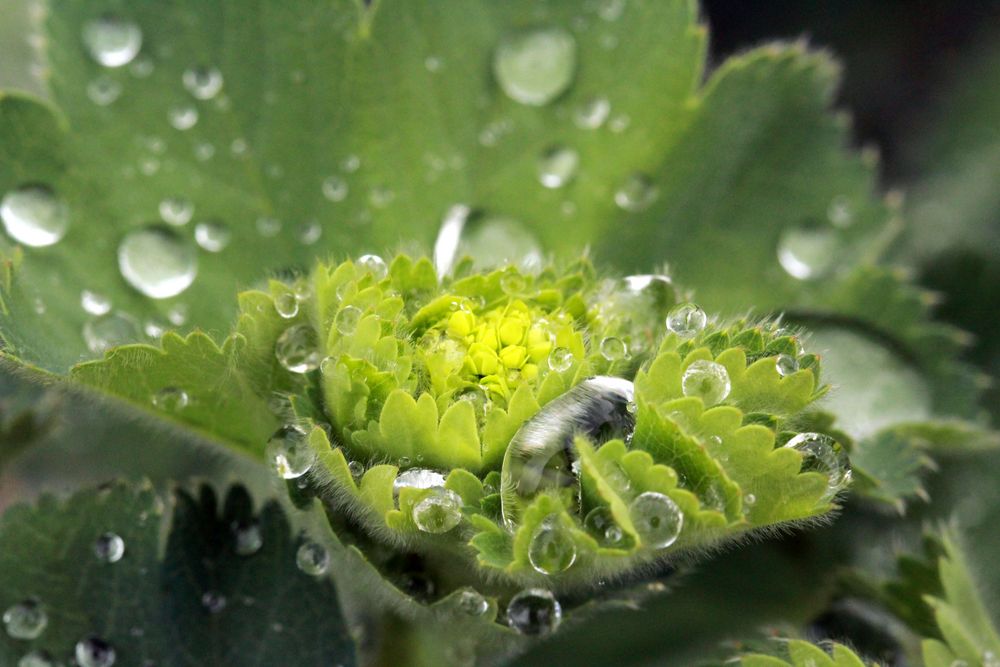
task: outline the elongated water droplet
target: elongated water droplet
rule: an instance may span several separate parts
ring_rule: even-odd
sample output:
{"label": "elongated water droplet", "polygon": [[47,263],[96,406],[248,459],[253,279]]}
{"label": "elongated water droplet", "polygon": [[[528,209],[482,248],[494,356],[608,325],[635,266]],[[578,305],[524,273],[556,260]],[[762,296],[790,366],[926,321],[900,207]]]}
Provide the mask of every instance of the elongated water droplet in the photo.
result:
{"label": "elongated water droplet", "polygon": [[824,501],[830,500],[849,484],[852,476],[849,459],[845,450],[838,442],[828,435],[811,432],[798,434],[786,443],[785,447],[794,449],[802,454],[801,472],[816,472],[827,475],[828,481],[827,490],[823,497]]}
{"label": "elongated water droplet", "polygon": [[573,365],[575,358],[571,350],[564,347],[556,347],[550,353],[548,359],[548,364],[551,370],[558,372],[565,372]]}
{"label": "elongated water droplet", "polygon": [[690,338],[701,332],[707,324],[707,315],[700,307],[692,303],[684,303],[677,306],[670,311],[666,319],[667,329],[681,338]]}
{"label": "elongated water droplet", "polygon": [[516,525],[520,517],[521,506],[543,489],[564,487],[577,483],[577,478],[571,467],[573,460],[573,438],[578,435],[586,436],[598,445],[613,438],[628,438],[635,426],[634,416],[627,410],[627,404],[635,399],[632,382],[619,378],[598,376],[585,380],[562,395],[549,402],[518,430],[508,446],[503,461],[501,476],[501,496],[503,519],[508,526]]}
{"label": "elongated water droplet", "polygon": [[284,479],[296,479],[307,473],[314,464],[316,456],[308,441],[308,436],[305,430],[296,425],[286,425],[277,431],[270,439],[267,444],[266,451],[267,458],[274,470]]}
{"label": "elongated water droplet", "polygon": [[88,290],[81,291],[81,306],[86,313],[96,316],[101,316],[110,312],[112,305],[111,300],[105,295]]}
{"label": "elongated water droplet", "polygon": [[36,184],[29,184],[7,192],[0,203],[0,215],[6,231],[15,241],[31,247],[43,247],[55,244],[65,236],[69,226],[69,212],[62,200],[47,186]]}
{"label": "elongated water droplet", "polygon": [[550,103],[570,86],[574,78],[576,67],[576,43],[571,34],[562,28],[546,28],[513,34],[502,40],[494,53],[493,70],[501,89],[512,99],[522,104],[540,106]]}
{"label": "elongated water droplet", "polygon": [[701,398],[706,407],[714,406],[722,401],[729,395],[731,388],[730,378],[727,369],[722,365],[713,361],[703,360],[696,360],[689,365],[682,376],[682,389],[685,396]]}
{"label": "elongated water droplet", "polygon": [[528,555],[529,561],[534,569],[543,574],[554,575],[567,570],[573,565],[577,557],[577,549],[574,538],[569,528],[560,521],[558,515],[546,518],[536,530],[529,544]]}
{"label": "elongated water droplet", "polygon": [[539,159],[537,167],[539,180],[544,187],[553,189],[565,186],[576,174],[579,163],[579,155],[576,150],[563,146],[555,146],[545,151]]}
{"label": "elongated water droplet", "polygon": [[201,598],[201,604],[209,613],[214,614],[221,613],[225,608],[228,602],[226,596],[219,592],[214,590],[204,592]]}
{"label": "elongated water droplet", "polygon": [[125,544],[123,539],[115,533],[111,532],[106,532],[98,537],[93,546],[94,554],[101,562],[108,563],[115,563],[122,559],[125,552]]}
{"label": "elongated water droplet", "polygon": [[55,667],[54,661],[51,655],[45,651],[36,649],[31,651],[20,658],[16,667]]}
{"label": "elongated water droplet", "polygon": [[182,197],[176,196],[166,198],[160,201],[158,208],[162,220],[168,224],[175,226],[182,226],[187,224],[192,218],[194,211],[194,205],[189,199]]}
{"label": "elongated water droplet", "polygon": [[156,393],[153,399],[153,403],[156,408],[168,412],[177,412],[182,410],[188,406],[189,402],[189,396],[185,390],[179,387],[173,386],[169,386],[163,388]]}
{"label": "elongated water droplet", "polygon": [[87,84],[86,91],[88,98],[95,104],[99,106],[107,106],[111,104],[119,98],[122,91],[122,87],[121,83],[106,75],[100,75]]}
{"label": "elongated water droplet", "polygon": [[647,175],[636,173],[627,178],[614,193],[614,200],[618,207],[629,212],[639,212],[648,208],[658,197],[658,189]]}
{"label": "elongated water droplet", "polygon": [[646,492],[636,497],[629,506],[629,513],[636,530],[643,544],[651,548],[658,549],[666,548],[675,542],[682,529],[684,516],[681,510],[671,498],[663,494],[655,492]]}
{"label": "elongated water droplet", "polygon": [[113,15],[107,14],[86,23],[83,28],[82,35],[85,46],[92,57],[101,65],[107,67],[121,67],[132,61],[138,53],[142,44],[142,32],[138,25],[131,21]]}
{"label": "elongated water droplet", "polygon": [[322,356],[315,330],[308,324],[300,324],[288,328],[279,337],[275,345],[275,355],[283,367],[291,372],[301,374],[307,373],[317,369],[322,361]]}
{"label": "elongated water droplet", "polygon": [[441,534],[449,531],[460,523],[462,516],[462,499],[458,494],[451,490],[440,487],[434,487],[427,496],[420,500],[413,508],[412,514],[413,520],[419,530],[433,534]]}
{"label": "elongated water droplet", "polygon": [[608,100],[604,97],[597,96],[586,100],[575,109],[573,116],[574,123],[580,128],[592,130],[600,128],[606,122],[611,110],[611,106]]}
{"label": "elongated water droplet", "polygon": [[215,67],[202,67],[187,68],[182,76],[183,85],[191,95],[200,100],[206,100],[215,97],[222,88],[224,80],[221,71]]}
{"label": "elongated water droplet", "polygon": [[115,312],[87,321],[83,326],[82,330],[84,341],[90,351],[95,354],[102,354],[112,347],[138,341],[140,335],[138,323],[130,317],[122,313]]}
{"label": "elongated water droplet", "polygon": [[140,292],[154,299],[168,298],[182,293],[193,283],[197,272],[197,258],[194,246],[165,225],[153,225],[129,232],[123,239],[118,250],[118,260],[121,274],[129,284]]}
{"label": "elongated water droplet", "polygon": [[229,227],[224,223],[217,221],[205,221],[197,224],[195,228],[195,239],[198,245],[204,250],[214,253],[220,252],[228,246],[232,237],[232,233]]}
{"label": "elongated water droplet", "polygon": [[78,641],[75,647],[75,657],[79,667],[111,667],[116,662],[116,651],[107,641],[95,636],[90,636]]}
{"label": "elongated water droplet", "polygon": [[245,521],[236,521],[231,526],[234,539],[234,551],[237,555],[244,556],[249,556],[259,552],[263,545],[263,539],[259,521],[253,519]]}
{"label": "elongated water droplet", "polygon": [[322,183],[321,189],[324,196],[329,200],[333,202],[339,202],[344,200],[349,193],[349,186],[346,180],[339,176],[334,175],[326,178]]}
{"label": "elongated water droplet", "polygon": [[2,617],[6,633],[13,639],[24,640],[31,640],[40,636],[47,626],[48,622],[48,615],[38,600],[31,598],[13,605],[6,610]]}
{"label": "elongated water droplet", "polygon": [[445,483],[445,478],[441,473],[433,470],[421,468],[411,468],[400,473],[396,478],[393,484],[393,496],[397,498],[402,488],[426,489],[436,487],[444,487]]}
{"label": "elongated water droplet", "polygon": [[530,588],[517,593],[509,602],[506,613],[508,625],[519,633],[527,635],[547,635],[555,631],[561,622],[562,614],[561,606],[549,590],[537,588]]}
{"label": "elongated water droplet", "polygon": [[838,258],[840,243],[835,231],[827,228],[808,226],[788,228],[780,235],[777,251],[780,265],[792,277],[802,280],[817,278],[827,274],[833,269]]}
{"label": "elongated water droplet", "polygon": [[330,560],[330,554],[324,546],[312,541],[305,541],[299,547],[296,554],[296,563],[298,568],[307,575],[318,577],[323,575],[328,571]]}

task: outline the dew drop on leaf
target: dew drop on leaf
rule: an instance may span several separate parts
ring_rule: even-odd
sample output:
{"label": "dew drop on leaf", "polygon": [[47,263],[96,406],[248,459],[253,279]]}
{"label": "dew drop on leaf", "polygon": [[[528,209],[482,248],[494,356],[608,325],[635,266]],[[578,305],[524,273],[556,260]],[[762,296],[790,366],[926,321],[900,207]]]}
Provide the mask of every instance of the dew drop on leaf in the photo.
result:
{"label": "dew drop on leaf", "polygon": [[55,662],[50,654],[42,650],[33,650],[22,656],[17,663],[17,667],[55,667]]}
{"label": "dew drop on leaf", "polygon": [[293,373],[304,374],[312,371],[318,368],[322,360],[316,333],[311,324],[299,324],[288,328],[280,335],[275,344],[275,355],[281,365],[287,370]]}
{"label": "dew drop on leaf", "polygon": [[201,604],[210,614],[217,614],[222,612],[225,608],[227,604],[227,598],[220,592],[212,590],[204,592],[201,598]]}
{"label": "dew drop on leaf", "polygon": [[452,490],[437,486],[431,489],[428,495],[415,504],[412,511],[413,520],[419,530],[433,534],[441,534],[449,531],[460,523],[462,516],[462,498]]}
{"label": "dew drop on leaf", "polygon": [[362,270],[372,275],[376,281],[380,281],[386,278],[388,274],[388,267],[386,263],[380,256],[372,254],[366,254],[358,258],[356,265]]}
{"label": "dew drop on leaf", "polygon": [[601,19],[610,22],[617,21],[622,15],[626,6],[626,0],[601,0],[598,6],[598,14]]}
{"label": "dew drop on leaf", "polygon": [[261,217],[256,220],[256,228],[259,235],[266,238],[271,238],[278,235],[282,228],[282,222],[276,218],[270,217]]}
{"label": "dew drop on leaf", "polygon": [[321,238],[323,229],[317,220],[310,220],[301,224],[297,231],[297,237],[300,243],[307,246],[315,244]]}
{"label": "dew drop on leaf", "polygon": [[185,88],[191,95],[200,100],[206,100],[215,97],[222,88],[224,80],[222,73],[217,67],[199,67],[188,68],[182,75],[182,82]]}
{"label": "dew drop on leaf", "polygon": [[614,193],[614,200],[616,205],[623,210],[630,212],[640,212],[648,208],[657,199],[659,191],[648,176],[638,173],[634,173],[626,178]]}
{"label": "dew drop on leaf", "polygon": [[195,107],[187,104],[172,106],[168,111],[168,119],[172,127],[183,132],[193,127],[197,124],[199,117],[199,112]]}
{"label": "dew drop on leaf", "polygon": [[565,372],[571,368],[575,359],[574,354],[568,348],[562,347],[556,347],[550,353],[548,359],[548,364],[550,369],[556,372]]}
{"label": "dew drop on leaf", "polygon": [[667,315],[666,324],[667,329],[681,338],[690,338],[701,332],[707,324],[707,315],[700,307],[692,303],[683,303],[672,309]]}
{"label": "dew drop on leaf", "polygon": [[729,395],[731,388],[731,382],[727,369],[723,365],[713,361],[703,360],[696,360],[689,365],[682,376],[682,390],[685,396],[701,398],[706,407],[710,407],[719,403]]}
{"label": "dew drop on leaf", "polygon": [[797,359],[793,356],[786,354],[780,354],[775,358],[776,369],[779,375],[783,377],[793,374],[799,370],[799,364]]}
{"label": "dew drop on leaf", "polygon": [[339,202],[344,200],[349,193],[349,186],[346,180],[340,176],[332,175],[323,180],[321,187],[322,192],[325,198],[333,202]]}
{"label": "dew drop on leaf", "polygon": [[777,254],[780,265],[793,278],[804,280],[822,277],[832,270],[837,260],[840,243],[835,231],[828,228],[812,226],[801,226],[785,229],[778,240]]}
{"label": "dew drop on leaf", "polygon": [[81,306],[86,313],[96,316],[101,316],[107,314],[112,309],[112,302],[106,295],[88,290],[81,291]]}
{"label": "dew drop on leaf", "polygon": [[78,641],[75,647],[75,656],[77,664],[81,667],[110,667],[115,664],[116,658],[116,651],[107,641],[95,636],[91,636]]}
{"label": "dew drop on leaf", "polygon": [[299,304],[297,296],[291,288],[284,286],[277,288],[277,294],[274,294],[273,299],[276,312],[283,318],[288,319],[294,318],[299,312]]}
{"label": "dew drop on leaf", "polygon": [[560,521],[558,516],[551,516],[544,519],[532,536],[528,550],[529,561],[533,568],[542,574],[554,575],[565,571],[573,565],[577,557],[577,547],[573,536],[569,528]]}
{"label": "dew drop on leaf", "polygon": [[365,465],[358,461],[350,461],[348,464],[348,469],[353,478],[360,479],[363,475],[365,471]]}
{"label": "dew drop on leaf", "polygon": [[529,588],[519,592],[510,600],[506,611],[507,621],[511,628],[522,634],[529,635],[547,635],[555,631],[561,622],[562,614],[561,606],[549,590],[537,588]]}
{"label": "dew drop on leaf", "polygon": [[666,548],[675,542],[682,529],[684,516],[681,510],[671,498],[663,494],[655,492],[645,492],[636,497],[629,506],[629,514],[635,528],[643,544],[654,549]]}
{"label": "dew drop on leaf", "polygon": [[460,610],[465,613],[471,616],[481,616],[489,610],[489,602],[482,594],[473,589],[465,589],[459,593],[457,602]]}
{"label": "dew drop on leaf", "polygon": [[445,478],[441,473],[433,470],[421,468],[411,468],[400,473],[396,478],[393,484],[393,494],[396,499],[403,488],[426,489],[436,487],[443,487],[445,484]]}
{"label": "dew drop on leaf", "polygon": [[184,197],[175,196],[165,198],[159,203],[158,210],[161,218],[164,222],[173,226],[182,226],[187,224],[191,219],[194,213],[194,205],[190,200]]}
{"label": "dew drop on leaf", "polygon": [[125,552],[125,545],[124,541],[118,534],[111,532],[105,532],[96,539],[93,545],[93,550],[95,555],[99,561],[110,564],[116,563],[121,560]]}
{"label": "dew drop on leaf", "polygon": [[615,521],[611,509],[605,506],[599,506],[588,512],[584,520],[584,526],[598,541],[601,546],[615,548],[624,548],[626,544],[625,534]]}
{"label": "dew drop on leaf", "polygon": [[194,246],[164,225],[152,225],[128,233],[121,242],[118,249],[118,262],[121,273],[127,282],[140,292],[154,299],[168,298],[182,293],[193,283],[197,273],[197,258]]}
{"label": "dew drop on leaf", "polygon": [[808,432],[798,434],[787,442],[784,446],[800,452],[802,456],[801,472],[816,472],[826,475],[828,479],[827,490],[823,497],[824,500],[829,500],[846,487],[849,483],[852,476],[849,459],[845,449],[830,436],[818,433]]}
{"label": "dew drop on leaf", "polygon": [[124,66],[133,60],[139,52],[143,38],[141,29],[135,22],[108,14],[89,21],[84,25],[82,33],[83,42],[93,59],[102,66],[114,68]]}
{"label": "dew drop on leaf", "polygon": [[267,460],[280,477],[284,479],[295,479],[301,477],[309,471],[315,462],[315,452],[309,444],[306,431],[297,425],[291,424],[279,429],[270,439],[267,444],[266,451]]}
{"label": "dew drop on leaf", "polygon": [[576,43],[571,34],[562,28],[554,27],[515,33],[504,38],[494,52],[493,69],[497,82],[506,95],[515,101],[525,105],[542,106],[551,102],[570,86],[574,78],[577,64]]}
{"label": "dew drop on leaf", "polygon": [[836,196],[831,201],[827,210],[827,216],[831,224],[836,227],[845,228],[850,226],[854,220],[854,212],[850,200],[844,196]]}
{"label": "dew drop on leaf", "polygon": [[140,57],[133,60],[129,67],[129,71],[135,78],[142,79],[149,77],[153,72],[155,68],[153,61],[146,57]]}
{"label": "dew drop on leaf", "polygon": [[21,640],[31,640],[40,636],[48,624],[48,615],[38,600],[31,598],[15,604],[5,610],[2,618],[6,632],[11,638]]}
{"label": "dew drop on leaf", "polygon": [[87,348],[94,354],[102,354],[111,348],[138,340],[140,334],[137,322],[124,313],[113,312],[84,323],[82,333]]}
{"label": "dew drop on leaf", "polygon": [[113,103],[120,97],[122,90],[122,84],[106,75],[100,75],[87,84],[86,91],[88,98],[95,104],[99,106],[107,106]]}
{"label": "dew drop on leaf", "polygon": [[330,554],[324,546],[311,540],[306,540],[299,547],[296,554],[296,563],[298,568],[307,575],[316,577],[324,575],[328,570],[330,562]]}
{"label": "dew drop on leaf", "polygon": [[217,221],[205,221],[197,224],[195,228],[195,239],[198,245],[205,251],[215,253],[220,252],[228,246],[232,237],[232,233],[229,227],[224,223]]}
{"label": "dew drop on leaf", "polygon": [[263,545],[263,538],[261,532],[260,525],[257,520],[252,519],[244,521],[236,521],[231,525],[234,541],[234,551],[237,555],[244,556],[249,556],[259,552]]}
{"label": "dew drop on leaf", "polygon": [[35,184],[28,184],[8,192],[0,202],[0,214],[5,230],[15,241],[31,247],[43,247],[55,244],[65,236],[69,226],[69,211],[63,201],[47,186]]}
{"label": "dew drop on leaf", "polygon": [[189,396],[185,390],[179,387],[173,386],[169,386],[161,389],[153,396],[153,404],[157,409],[169,412],[176,412],[182,410],[188,406],[189,402]]}
{"label": "dew drop on leaf", "polygon": [[362,316],[362,311],[358,308],[354,306],[346,306],[338,312],[335,318],[335,327],[339,333],[346,336],[354,333]]}
{"label": "dew drop on leaf", "polygon": [[611,336],[603,338],[600,344],[600,353],[605,359],[612,362],[616,361],[620,361],[628,357],[628,349],[626,343],[620,338]]}
{"label": "dew drop on leaf", "polygon": [[554,189],[564,187],[575,177],[579,164],[579,155],[577,151],[565,146],[554,146],[543,152],[538,161],[537,168],[539,181],[546,188]]}

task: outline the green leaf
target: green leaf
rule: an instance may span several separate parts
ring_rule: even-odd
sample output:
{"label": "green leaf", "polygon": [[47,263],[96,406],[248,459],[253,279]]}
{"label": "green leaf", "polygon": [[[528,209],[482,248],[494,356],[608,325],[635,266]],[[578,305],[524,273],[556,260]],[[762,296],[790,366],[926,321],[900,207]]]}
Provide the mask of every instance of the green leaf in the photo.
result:
{"label": "green leaf", "polygon": [[802,640],[788,640],[781,643],[783,659],[775,656],[759,654],[751,654],[740,657],[740,664],[746,667],[865,667],[866,662],[850,648],[842,644],[830,643],[823,648]]}
{"label": "green leaf", "polygon": [[[150,488],[113,484],[97,491],[83,491],[62,502],[46,497],[35,507],[21,506],[8,511],[0,522],[0,605],[5,609],[26,599],[38,599],[49,620],[39,638],[28,641],[4,636],[0,640],[2,662],[12,664],[30,650],[41,650],[60,660],[70,658],[78,641],[93,635],[111,644],[120,664],[138,664],[145,660],[174,665],[234,665],[291,660],[298,664],[354,664],[354,648],[338,606],[336,592],[328,580],[309,577],[295,567],[296,545],[280,507],[270,502],[255,517],[250,499],[239,487],[230,491],[221,509],[213,492],[206,487],[197,498],[180,491],[171,506],[170,531],[163,546],[164,504]],[[259,550],[248,556],[235,554],[233,523],[255,520],[262,542]],[[95,541],[107,532],[122,538],[125,552],[118,562],[104,562],[95,555]],[[213,614],[207,606],[223,607]]]}

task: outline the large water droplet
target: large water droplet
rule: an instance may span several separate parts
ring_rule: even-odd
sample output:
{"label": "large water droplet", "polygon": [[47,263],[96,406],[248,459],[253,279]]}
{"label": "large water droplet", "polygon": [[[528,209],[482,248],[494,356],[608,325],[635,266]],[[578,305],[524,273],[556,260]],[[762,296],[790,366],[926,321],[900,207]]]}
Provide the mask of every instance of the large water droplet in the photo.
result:
{"label": "large water droplet", "polygon": [[494,54],[493,65],[494,73],[501,88],[511,99],[523,104],[537,106],[548,104],[568,88],[573,80],[576,68],[576,43],[571,34],[562,28],[545,28],[514,34],[503,39]]}
{"label": "large water droplet", "polygon": [[614,202],[622,209],[629,212],[639,212],[648,208],[658,198],[658,189],[647,175],[635,173],[628,177],[614,193]]}
{"label": "large water droplet", "polygon": [[79,667],[110,667],[116,662],[116,650],[108,643],[99,637],[91,636],[78,641],[75,647],[75,657]]}
{"label": "large water droplet", "polygon": [[586,100],[579,105],[575,110],[573,116],[574,123],[580,128],[593,130],[601,127],[607,119],[611,110],[611,106],[607,98],[598,96]]}
{"label": "large water droplet", "polygon": [[315,452],[309,444],[306,431],[297,425],[286,425],[277,431],[268,441],[266,449],[266,456],[272,467],[282,479],[296,479],[307,473],[315,462]]}
{"label": "large water droplet", "polygon": [[259,552],[263,545],[263,539],[259,522],[256,520],[252,519],[247,521],[236,521],[231,526],[234,539],[234,550],[237,555],[244,556],[249,556]]}
{"label": "large water droplet", "polygon": [[793,374],[799,370],[799,364],[796,357],[786,354],[780,354],[775,358],[776,368],[779,375],[783,377]]}
{"label": "large water droplet", "polygon": [[490,269],[512,264],[519,266],[522,270],[531,271],[538,269],[543,263],[541,248],[536,238],[518,221],[507,217],[472,211],[469,207],[461,204],[450,208],[441,224],[434,248],[434,261],[439,277],[450,273],[456,261],[464,257],[472,258],[476,267],[483,269]]}
{"label": "large water droplet", "polygon": [[328,570],[330,562],[330,554],[324,546],[312,541],[305,541],[299,547],[296,554],[296,563],[298,568],[303,572],[308,575],[316,577],[324,575]]}
{"label": "large water droplet", "polygon": [[554,575],[565,571],[571,567],[576,560],[577,554],[577,548],[572,534],[569,528],[560,521],[558,516],[551,516],[546,518],[536,530],[529,544],[528,555],[529,561],[534,569],[543,574]]}
{"label": "large water droplet", "polygon": [[178,295],[188,288],[194,281],[197,271],[197,258],[194,246],[165,225],[153,225],[129,232],[123,239],[118,250],[119,267],[122,275],[129,284],[145,295],[155,299],[162,299]]}
{"label": "large water droplet", "polygon": [[123,539],[115,533],[111,532],[106,532],[99,536],[95,541],[93,546],[94,554],[101,562],[108,563],[115,563],[122,559],[125,552],[125,544]]}
{"label": "large water droplet", "polygon": [[85,322],[82,331],[84,341],[90,351],[95,354],[102,354],[113,347],[137,341],[140,335],[138,323],[130,317],[122,313],[115,312],[107,314],[96,319]]}
{"label": "large water droplet", "polygon": [[643,544],[654,549],[666,548],[675,542],[682,529],[684,516],[681,510],[672,499],[663,494],[655,492],[645,492],[636,497],[629,506],[630,517]]}
{"label": "large water droplet", "polygon": [[158,208],[161,218],[168,224],[175,226],[182,226],[187,224],[192,218],[194,211],[194,205],[190,200],[184,197],[175,196],[166,198],[160,201]]}
{"label": "large water droplet", "polygon": [[386,263],[380,256],[372,254],[367,254],[359,257],[356,264],[359,268],[371,274],[377,282],[386,278],[388,274],[388,267]]}
{"label": "large water droplet", "polygon": [[228,246],[232,238],[232,233],[229,227],[224,223],[217,221],[205,221],[197,224],[195,228],[195,239],[198,245],[206,251],[215,253],[220,252]]}
{"label": "large water droplet", "polygon": [[714,406],[722,401],[729,395],[731,388],[731,382],[727,369],[722,365],[713,361],[703,360],[696,360],[689,365],[682,376],[682,389],[685,396],[701,398],[706,407]]}
{"label": "large water droplet", "polygon": [[677,306],[670,311],[666,319],[666,326],[668,330],[682,338],[690,338],[701,332],[707,324],[707,315],[700,307],[692,303],[684,303]]}
{"label": "large water droplet", "polygon": [[346,306],[338,312],[334,320],[335,327],[340,334],[347,336],[353,334],[363,314],[359,308],[354,306]]}
{"label": "large water droplet", "polygon": [[537,166],[539,180],[544,187],[553,189],[563,187],[575,176],[579,163],[579,155],[576,150],[563,146],[555,146],[545,151],[539,159]]}
{"label": "large water droplet", "polygon": [[110,312],[112,305],[110,298],[102,294],[88,290],[81,291],[81,306],[86,313],[96,316],[101,316]]}
{"label": "large water droplet", "polygon": [[45,651],[41,650],[33,650],[21,657],[17,664],[17,667],[55,667],[55,663],[51,655]]}
{"label": "large water droplet", "polygon": [[322,356],[315,331],[310,324],[300,324],[287,328],[277,340],[275,346],[275,355],[282,366],[290,372],[302,374],[310,372],[318,368],[322,360]]}
{"label": "large water droplet", "polygon": [[556,372],[565,372],[571,368],[575,359],[573,352],[567,348],[563,347],[556,347],[550,353],[547,362],[550,369]]}
{"label": "large water droplet", "polygon": [[823,434],[808,432],[798,434],[786,443],[785,447],[797,450],[802,454],[801,472],[816,472],[824,474],[828,477],[827,491],[824,495],[823,500],[830,500],[848,485],[852,475],[848,456],[843,447],[830,436]]}
{"label": "large water droplet", "polygon": [[548,403],[520,428],[509,444],[504,457],[501,475],[501,497],[503,518],[508,525],[516,525],[522,505],[544,488],[560,488],[577,483],[577,478],[571,467],[573,462],[573,438],[580,434],[600,444],[613,438],[628,438],[634,427],[635,419],[626,406],[635,399],[632,382],[619,378],[599,376],[587,379]]}
{"label": "large water droplet", "polygon": [[835,231],[827,228],[808,226],[788,228],[779,237],[777,252],[780,265],[790,276],[802,280],[820,277],[830,272],[837,261],[840,243]]}
{"label": "large water droplet", "polygon": [[427,496],[420,500],[413,508],[412,514],[413,520],[419,530],[433,534],[441,534],[449,531],[460,523],[462,516],[462,499],[458,494],[451,490],[440,487],[434,487]]}
{"label": "large water droplet", "polygon": [[547,635],[556,630],[561,621],[562,613],[561,606],[549,590],[537,588],[530,588],[517,593],[509,602],[506,613],[508,624],[519,633],[527,635]]}
{"label": "large water droplet", "polygon": [[222,88],[224,80],[221,71],[215,67],[194,67],[186,70],[182,76],[183,85],[191,95],[198,99],[205,100],[215,97]]}
{"label": "large water droplet", "polygon": [[82,35],[85,46],[95,61],[106,67],[121,67],[132,61],[138,53],[142,44],[142,32],[138,25],[129,20],[108,14],[87,22],[83,28]]}
{"label": "large water droplet", "polygon": [[41,247],[53,245],[64,237],[69,226],[69,214],[66,206],[51,189],[43,185],[32,184],[20,187],[7,193],[0,202],[0,217],[8,234],[17,242],[33,247]]}
{"label": "large water droplet", "polygon": [[436,487],[443,487],[445,483],[445,479],[442,474],[434,470],[419,468],[411,468],[400,473],[396,478],[393,484],[393,496],[398,498],[401,489],[405,488],[426,489]]}
{"label": "large water droplet", "polygon": [[616,361],[620,361],[628,357],[628,351],[627,344],[621,339],[613,336],[602,339],[600,343],[600,353],[605,359],[612,362]]}
{"label": "large water droplet", "polygon": [[48,616],[40,602],[34,599],[27,599],[8,608],[4,613],[2,618],[6,632],[11,638],[21,640],[31,640],[40,636],[48,624]]}

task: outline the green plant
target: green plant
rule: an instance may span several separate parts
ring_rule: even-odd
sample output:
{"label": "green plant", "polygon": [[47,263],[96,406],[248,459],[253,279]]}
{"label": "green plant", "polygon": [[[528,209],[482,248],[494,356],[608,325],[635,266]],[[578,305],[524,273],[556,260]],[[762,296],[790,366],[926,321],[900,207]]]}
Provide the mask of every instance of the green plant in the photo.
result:
{"label": "green plant", "polygon": [[[849,150],[846,121],[828,109],[838,73],[832,58],[798,43],[768,45],[726,61],[702,83],[707,34],[687,1],[520,2],[137,3],[56,0],[43,16],[45,78],[53,105],[13,94],[0,96],[0,216],[3,220],[0,331],[8,372],[0,465],[57,441],[136,460],[113,468],[124,480],[10,509],[0,520],[0,597],[7,633],[0,643],[2,664],[358,664],[551,664],[598,638],[605,643],[580,661],[625,664],[624,646],[641,631],[649,658],[704,663],[738,655],[747,665],[856,665],[885,658],[837,643],[827,652],[808,642],[807,623],[847,599],[884,613],[894,648],[931,666],[990,661],[1000,647],[957,535],[931,539],[930,563],[905,560],[898,578],[866,556],[884,521],[915,541],[930,468],[953,457],[990,457],[999,443],[979,410],[979,371],[958,360],[965,335],[931,318],[933,297],[884,260],[899,228],[899,198],[874,195],[875,156]],[[798,579],[785,583],[774,568],[790,566],[773,536],[806,528]],[[776,625],[788,643],[761,642],[764,624]]]}

